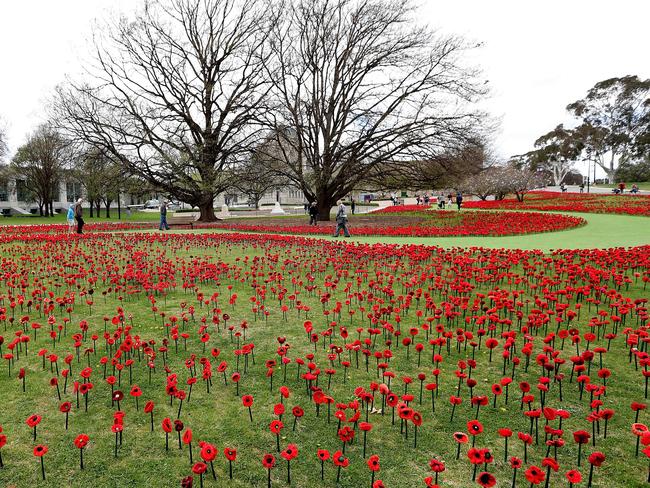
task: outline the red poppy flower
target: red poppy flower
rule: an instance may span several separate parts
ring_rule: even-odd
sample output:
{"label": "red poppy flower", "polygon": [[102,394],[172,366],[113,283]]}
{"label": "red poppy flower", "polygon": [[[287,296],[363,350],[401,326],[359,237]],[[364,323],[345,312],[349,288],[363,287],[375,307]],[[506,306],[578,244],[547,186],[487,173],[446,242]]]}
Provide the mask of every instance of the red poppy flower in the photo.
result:
{"label": "red poppy flower", "polygon": [[367,464],[368,466],[371,471],[376,472],[380,470],[380,463],[379,456],[377,455],[373,455],[368,459]]}
{"label": "red poppy flower", "polygon": [[201,447],[200,456],[206,463],[214,461],[219,451],[211,444],[204,442]]}
{"label": "red poppy flower", "polygon": [[[429,477],[425,477],[424,480],[426,488],[440,488],[440,487],[435,481],[434,477],[428,476]],[[383,482],[382,485],[383,487]],[[374,488],[374,484],[373,487]]]}
{"label": "red poppy flower", "polygon": [[475,436],[481,434],[483,431],[483,425],[477,420],[471,420],[467,422],[467,426],[469,434]]}
{"label": "red poppy flower", "polygon": [[525,476],[528,481],[533,484],[539,484],[543,482],[545,478],[545,473],[538,467],[532,464],[525,472]]}
{"label": "red poppy flower", "polygon": [[591,436],[587,431],[582,430],[578,430],[573,433],[574,441],[579,444],[584,444],[588,443]]}
{"label": "red poppy flower", "polygon": [[304,410],[299,406],[294,406],[292,410],[292,413],[295,417],[299,418],[303,416],[304,414]]}
{"label": "red poppy flower", "polygon": [[283,404],[281,403],[279,403],[274,406],[274,414],[278,416],[280,416],[284,414],[285,410],[285,408]]}
{"label": "red poppy flower", "polygon": [[519,458],[513,456],[513,457],[510,458],[510,465],[512,469],[519,469],[522,467],[523,463],[523,461]]}
{"label": "red poppy flower", "polygon": [[344,456],[342,452],[341,450],[337,451],[332,455],[332,459],[335,466],[340,467],[347,467],[349,464],[349,459]]}
{"label": "red poppy flower", "polygon": [[518,433],[518,438],[523,442],[528,445],[532,444],[533,439],[531,435],[527,433],[519,432]]}
{"label": "red poppy flower", "polygon": [[154,409],[154,407],[155,405],[153,401],[147,401],[144,407],[144,412],[147,413],[151,413]]}
{"label": "red poppy flower", "polygon": [[272,433],[278,435],[284,427],[284,423],[279,420],[273,420],[270,424],[269,428]]}
{"label": "red poppy flower", "polygon": [[35,415],[32,415],[26,419],[26,423],[29,427],[34,428],[41,422],[42,418],[40,415],[33,414]]}
{"label": "red poppy flower", "polygon": [[191,476],[187,476],[181,480],[181,488],[192,488],[193,486],[193,477]]}
{"label": "red poppy flower", "polygon": [[234,462],[236,460],[237,454],[237,450],[233,448],[225,448],[224,451],[224,455],[228,461]]}
{"label": "red poppy flower", "polygon": [[323,462],[327,461],[330,457],[330,452],[327,450],[323,449],[319,449],[317,452],[317,455],[319,459]]}
{"label": "red poppy flower", "polygon": [[253,404],[253,396],[251,395],[243,395],[242,398],[242,403],[244,407],[251,407]]}
{"label": "red poppy flower", "polygon": [[486,461],[484,455],[484,450],[474,447],[473,447],[468,450],[467,455],[469,460],[471,464],[476,464],[474,465],[482,464]]}
{"label": "red poppy flower", "polygon": [[75,438],[74,443],[77,448],[82,449],[88,444],[89,440],[89,436],[85,434],[80,434]]}
{"label": "red poppy flower", "polygon": [[182,442],[187,445],[192,443],[193,433],[191,429],[189,428],[187,429],[186,429],[182,437]]}
{"label": "red poppy flower", "polygon": [[38,444],[40,445],[35,446],[33,450],[33,455],[37,457],[41,457],[45,455],[48,451],[48,447],[45,445]]}
{"label": "red poppy flower", "polygon": [[566,472],[565,476],[569,483],[577,484],[581,482],[582,480],[582,476],[580,472],[574,469],[573,469]]}
{"label": "red poppy flower", "polygon": [[411,420],[416,427],[418,427],[422,425],[423,420],[422,416],[419,412],[415,411],[414,411],[411,417]]}
{"label": "red poppy flower", "polygon": [[361,431],[368,432],[372,430],[372,424],[367,422],[359,422],[358,426]]}
{"label": "red poppy flower", "polygon": [[550,467],[553,471],[557,472],[559,469],[559,464],[555,459],[550,457],[547,457],[543,459],[542,464],[543,467]]}
{"label": "red poppy flower", "polygon": [[429,463],[430,469],[435,472],[438,473],[444,472],[446,468],[444,462],[434,458],[432,458]]}
{"label": "red poppy flower", "polygon": [[489,488],[495,486],[496,484],[496,479],[493,474],[492,474],[488,472],[483,472],[479,473],[476,480],[479,485],[485,488]]}
{"label": "red poppy flower", "polygon": [[298,449],[296,445],[294,444],[289,444],[286,448],[286,449],[281,452],[282,457],[288,461],[289,461],[295,458],[298,454]]}
{"label": "red poppy flower", "polygon": [[272,469],[275,465],[276,460],[275,458],[272,454],[268,453],[263,456],[262,461],[263,466],[267,469]]}
{"label": "red poppy flower", "polygon": [[198,462],[193,465],[192,469],[193,473],[201,475],[202,474],[207,470],[207,464],[206,464],[202,462]]}
{"label": "red poppy flower", "polygon": [[601,452],[597,451],[590,454],[590,455],[588,459],[589,463],[596,467],[600,467],[605,460],[605,455]]}
{"label": "red poppy flower", "polygon": [[170,418],[164,418],[162,422],[162,427],[163,431],[167,433],[171,433],[173,428],[172,423]]}
{"label": "red poppy flower", "polygon": [[469,439],[467,434],[466,434],[462,432],[455,432],[453,435],[454,440],[458,443],[461,444],[467,443]]}
{"label": "red poppy flower", "polygon": [[497,430],[499,431],[498,432],[501,437],[508,437],[512,436],[513,433],[511,429],[507,428],[501,428]]}
{"label": "red poppy flower", "polygon": [[66,413],[70,411],[72,406],[71,403],[66,401],[66,402],[61,403],[61,404],[59,407],[60,412],[62,413]]}
{"label": "red poppy flower", "polygon": [[346,426],[340,429],[339,428],[338,435],[339,438],[343,443],[347,443],[352,441],[354,437],[355,433],[355,431],[351,428],[348,426]]}

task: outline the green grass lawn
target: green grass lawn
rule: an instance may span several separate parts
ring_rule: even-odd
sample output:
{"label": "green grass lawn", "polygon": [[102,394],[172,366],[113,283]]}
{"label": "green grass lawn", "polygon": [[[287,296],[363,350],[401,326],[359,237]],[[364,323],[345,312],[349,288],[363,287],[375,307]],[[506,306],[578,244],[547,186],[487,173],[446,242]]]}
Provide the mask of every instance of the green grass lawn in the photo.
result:
{"label": "green grass lawn", "polygon": [[[275,450],[275,437],[268,430],[274,404],[279,401],[278,387],[285,383],[291,390],[280,444],[297,443],[300,454],[291,464],[293,487],[335,486],[336,468],[329,461],[325,467],[325,481],[321,483],[317,449],[340,450],[335,417],[328,424],[325,406],[317,417],[294,359],[316,352],[315,362],[322,371],[330,366],[325,353],[330,340],[321,336],[315,348],[306,338],[303,326],[306,315],[292,306],[284,318],[276,294],[285,287],[287,296],[296,292],[318,331],[333,320],[349,329],[351,342],[357,337],[356,328],[370,325],[361,309],[392,301],[388,292],[370,282],[398,277],[390,286],[397,296],[405,294],[404,284],[428,269],[443,280],[453,280],[455,260],[440,255],[422,263],[366,253],[349,262],[343,249],[315,245],[266,247],[261,239],[217,243],[167,234],[159,244],[130,233],[78,242],[6,244],[4,266],[23,276],[27,287],[19,288],[6,276],[2,285],[2,305],[14,322],[0,321],[5,339],[3,354],[22,316],[32,340],[8,376],[6,360],[0,370],[0,387],[4,401],[0,419],[9,443],[2,450],[5,468],[0,470],[0,479],[6,486],[178,486],[182,477],[191,473],[187,445],[180,450],[175,433],[167,452],[160,424],[163,417],[176,418],[179,402],[170,403],[164,393],[165,377],[160,351],[150,384],[145,360],[133,353],[132,383],[141,386],[140,410],[147,399],[155,401],[155,432],[150,433],[149,416],[136,409],[134,399],[127,395],[130,387],[128,367],[121,372],[124,419],[123,442],[115,459],[110,388],[103,379],[101,357],[108,354],[102,338],[105,317],[112,318],[121,306],[134,335],[162,346],[166,335],[160,312],[188,319],[179,322],[190,335],[189,340],[170,341],[166,362],[170,371],[179,374],[179,388],[188,389],[186,359],[209,356],[215,369],[209,394],[201,377],[200,365],[190,401],[183,404],[181,419],[194,432],[193,459],[199,460],[197,442],[204,439],[218,446],[238,448],[233,481],[228,481],[228,465],[221,451],[215,462],[217,481],[206,475],[205,486],[267,486],[261,456],[270,451],[279,459],[272,475],[273,486],[286,486],[286,463]],[[418,379],[408,389],[416,397],[412,404],[425,417],[415,449],[412,429],[407,439],[391,421],[391,411],[368,416],[373,428],[369,434],[367,455],[379,454],[382,467],[378,477],[391,487],[423,486],[422,478],[431,474],[427,462],[434,456],[445,461],[447,469],[441,476],[442,486],[475,486],[465,454],[456,462],[452,432],[467,430],[466,421],[474,416],[465,386],[453,422],[448,397],[456,392],[456,361],[473,357],[469,347],[452,343],[449,353],[444,350],[435,414],[427,391],[420,405]],[[597,472],[594,486],[641,486],[647,461],[633,458],[634,440],[629,430],[631,400],[644,400],[640,375],[628,361],[624,341],[619,337],[605,356],[605,366],[613,371],[605,404],[618,412],[609,424],[608,439],[598,438],[597,447],[586,446],[585,454],[599,448],[608,454],[607,462]],[[517,382],[525,379],[535,386],[540,370],[533,361],[527,373],[520,367],[507,406],[502,396],[494,409],[489,387],[503,375],[498,348],[491,363],[485,346],[475,356],[479,366],[474,376],[478,383],[473,393],[491,396],[480,417],[487,431],[477,438],[477,446],[491,448],[496,460],[490,467],[502,486],[508,486],[512,471],[503,461],[503,442],[495,433],[502,425],[527,433],[530,423],[521,415]],[[74,403],[67,432],[55,389],[48,381],[57,374],[35,354],[41,347],[58,353],[61,370],[64,356],[72,352],[73,379],[88,363],[93,369],[89,408],[86,414],[83,400],[77,410],[70,380],[64,398]],[[342,365],[334,358],[331,388],[323,376],[318,383],[340,403],[354,400],[353,389],[379,380],[374,356],[366,369],[363,353],[357,369],[354,353],[343,352],[342,358],[352,361],[344,382]],[[565,383],[564,400],[559,403],[557,386],[548,394],[548,405],[565,408],[573,415],[564,425],[567,441],[558,458],[564,470],[575,466],[577,451],[570,432],[589,426],[584,419],[590,410],[587,400],[580,401],[575,383]],[[76,298],[70,314],[57,305],[51,313],[59,325],[69,316],[67,331],[54,345],[48,336],[47,319],[32,306],[8,306],[19,295],[31,297],[44,287],[58,297]],[[431,348],[421,330],[418,340],[426,344],[419,367],[415,349],[393,344],[393,390],[404,393],[401,376],[423,374],[432,382]],[[369,485],[370,474],[362,454],[362,436],[358,435],[346,451],[352,465],[342,470],[339,486]],[[164,270],[173,266],[175,285],[165,297],[156,294],[157,315],[143,293],[130,293]],[[234,353],[246,341],[255,343],[255,364],[240,359],[240,394],[254,394],[252,423],[230,378],[237,362]],[[246,338],[235,339],[223,324],[209,326],[210,337],[205,350],[195,331],[204,316],[208,324],[224,313],[231,315],[227,324],[242,332],[241,321],[247,321]],[[286,380],[281,366],[275,370],[273,389],[266,375],[265,360],[277,359],[278,336],[291,345]],[[72,341],[82,319],[89,322],[89,334],[100,335],[95,353],[83,353],[93,342],[84,339],[78,363]],[[486,273],[491,282],[476,282],[470,298],[494,288],[514,288],[508,278]],[[400,312],[402,332],[422,322],[413,309],[424,310],[424,299]],[[555,280],[554,289],[567,284],[539,259],[529,262],[537,271],[531,285],[546,274]],[[82,431],[92,438],[84,456],[86,470],[79,470],[79,454],[72,441]],[[40,481],[40,467],[31,450],[38,443],[47,443],[46,482]],[[631,299],[647,296],[639,279],[618,291]],[[250,297],[259,295],[263,287],[268,320],[253,312]],[[351,282],[351,292],[364,291],[364,301],[351,300],[355,315],[347,314],[345,283]],[[43,416],[35,443],[24,420],[34,412]],[[583,311],[573,324],[586,333],[588,319],[597,313],[583,301]],[[546,451],[541,433],[540,445],[529,447],[530,463],[540,465]],[[433,301],[438,305],[453,298],[448,288],[431,290]],[[520,282],[520,300],[533,300],[538,292]],[[294,429],[290,409],[297,404],[306,410]],[[438,320],[452,330],[464,325],[462,317]],[[510,455],[524,456],[516,434],[510,445]],[[223,359],[228,362],[227,386],[216,368]],[[15,374],[21,366],[26,370],[26,394]],[[574,346],[556,344],[563,358],[574,354]],[[551,486],[565,486],[561,473],[554,474]],[[218,293],[208,306],[196,300],[198,290],[206,300]],[[85,302],[89,288],[94,289],[92,310]],[[381,333],[372,349],[386,350]],[[33,341],[32,322],[44,324]],[[343,304],[341,317],[331,311],[337,302]],[[513,276],[525,276],[520,265],[512,267]],[[234,306],[227,302],[233,292],[239,296]],[[212,347],[221,350],[217,359],[209,355]],[[336,334],[331,343],[343,346],[343,340]],[[489,264],[476,261],[476,273]],[[303,287],[312,281],[317,288],[312,292]],[[528,486],[521,471],[518,486]],[[323,293],[330,294],[325,305],[319,300]],[[188,313],[189,305],[196,307],[193,320]],[[394,313],[384,317],[395,325]],[[513,315],[498,311],[502,319]],[[183,284],[195,286],[193,293]]]}

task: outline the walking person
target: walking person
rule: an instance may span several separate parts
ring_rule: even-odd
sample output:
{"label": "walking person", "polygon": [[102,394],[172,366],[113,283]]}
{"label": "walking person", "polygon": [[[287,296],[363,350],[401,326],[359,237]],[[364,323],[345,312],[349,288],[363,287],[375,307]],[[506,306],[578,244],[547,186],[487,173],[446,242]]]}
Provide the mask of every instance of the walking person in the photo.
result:
{"label": "walking person", "polygon": [[340,199],[337,203],[338,204],[338,208],[336,216],[336,220],[337,226],[333,237],[338,237],[342,229],[345,237],[350,237],[350,234],[347,225],[348,220],[347,216],[346,207]]}
{"label": "walking person", "polygon": [[309,221],[309,225],[313,225],[316,226],[317,224],[318,211],[316,202],[312,202],[308,209],[310,219]]}
{"label": "walking person", "polygon": [[79,198],[76,203],[74,209],[74,217],[77,223],[77,234],[83,234],[83,227],[85,223],[83,219],[82,198]]}
{"label": "walking person", "polygon": [[66,219],[67,219],[68,227],[68,233],[73,233],[74,231],[75,219],[75,205],[74,203],[70,203]]}
{"label": "walking person", "polygon": [[160,222],[159,229],[161,232],[164,228],[164,230],[168,230],[170,229],[168,225],[166,220],[167,212],[167,201],[163,200],[160,206]]}
{"label": "walking person", "polygon": [[351,198],[351,207],[352,215],[356,214],[355,213],[356,203],[354,199],[355,198]]}
{"label": "walking person", "polygon": [[459,212],[461,209],[461,208],[463,197],[461,192],[459,190],[456,195],[456,202],[458,210]]}

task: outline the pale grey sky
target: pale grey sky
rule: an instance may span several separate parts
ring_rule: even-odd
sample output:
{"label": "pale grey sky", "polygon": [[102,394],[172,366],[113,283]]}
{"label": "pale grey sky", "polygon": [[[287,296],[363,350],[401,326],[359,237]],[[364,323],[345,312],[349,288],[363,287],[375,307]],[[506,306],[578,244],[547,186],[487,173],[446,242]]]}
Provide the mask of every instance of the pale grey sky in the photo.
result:
{"label": "pale grey sky", "polygon": [[[646,27],[650,14],[650,0],[562,0],[532,1],[508,0],[421,0],[421,19],[446,33],[457,33],[484,45],[470,59],[480,65],[493,93],[484,106],[502,122],[495,139],[496,150],[505,157],[531,150],[535,139],[569,118],[565,111],[566,104],[584,96],[595,82],[611,77],[635,74],[645,78],[650,77],[650,30]],[[81,71],[81,58],[86,54],[93,20],[114,11],[133,10],[137,0],[0,0],[0,38],[2,70],[0,76],[0,117],[8,129],[10,150],[15,150],[44,116],[43,104],[57,84],[64,80],[66,74]]]}

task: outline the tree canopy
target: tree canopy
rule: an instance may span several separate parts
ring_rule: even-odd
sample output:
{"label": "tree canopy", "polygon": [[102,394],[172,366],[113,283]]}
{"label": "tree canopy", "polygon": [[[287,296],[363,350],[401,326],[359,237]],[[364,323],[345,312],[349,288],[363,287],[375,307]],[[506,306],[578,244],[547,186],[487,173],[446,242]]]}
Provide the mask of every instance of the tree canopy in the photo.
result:
{"label": "tree canopy", "polygon": [[320,220],[329,220],[329,213],[336,200],[344,197],[376,168],[387,164],[430,159],[475,134],[483,116],[470,104],[484,93],[481,85],[477,84],[477,72],[462,65],[462,58],[468,47],[461,38],[436,33],[415,21],[416,10],[412,1],[294,0],[286,2],[270,38],[270,55],[264,60],[271,82],[278,109],[267,113],[268,125],[278,134],[291,134],[276,140],[284,157],[284,175],[304,192],[308,201],[317,201]]}
{"label": "tree canopy", "polygon": [[587,93],[585,97],[568,105],[567,110],[580,120],[581,124],[575,131],[575,135],[584,149],[585,158],[592,161],[603,169],[611,181],[615,180],[616,165],[620,162],[630,162],[647,151],[650,140],[650,79],[642,80],[635,76],[625,76],[618,78],[612,78],[596,83]]}
{"label": "tree canopy", "polygon": [[260,0],[149,0],[133,19],[123,17],[97,30],[94,45],[94,64],[88,81],[72,81],[58,89],[53,111],[70,135],[100,150],[125,166],[129,171],[177,198],[200,208],[202,220],[214,220],[213,198],[229,185],[227,170],[245,158],[259,134],[259,117],[265,106],[268,84],[261,61],[265,53],[265,41],[274,17]]}
{"label": "tree canopy", "polygon": [[25,187],[35,199],[41,215],[53,216],[53,202],[58,195],[62,172],[70,157],[70,146],[69,141],[65,140],[61,134],[49,125],[41,125],[34,133],[29,136],[25,144],[19,147],[11,162],[10,167],[15,178],[24,181]]}

